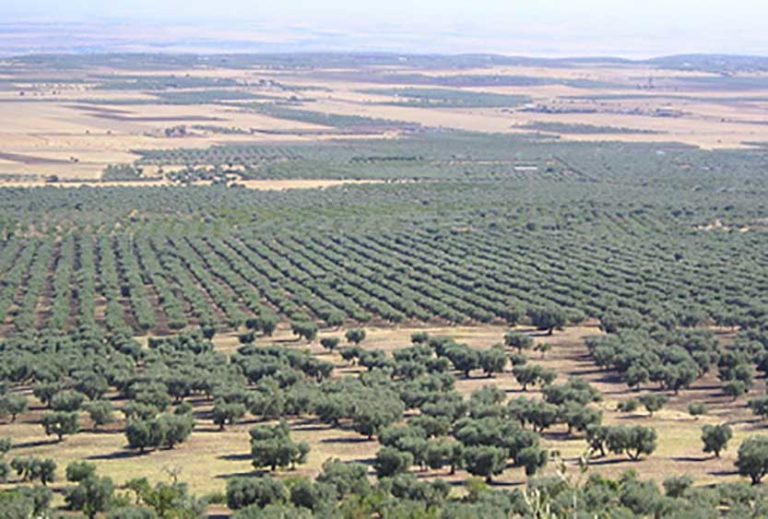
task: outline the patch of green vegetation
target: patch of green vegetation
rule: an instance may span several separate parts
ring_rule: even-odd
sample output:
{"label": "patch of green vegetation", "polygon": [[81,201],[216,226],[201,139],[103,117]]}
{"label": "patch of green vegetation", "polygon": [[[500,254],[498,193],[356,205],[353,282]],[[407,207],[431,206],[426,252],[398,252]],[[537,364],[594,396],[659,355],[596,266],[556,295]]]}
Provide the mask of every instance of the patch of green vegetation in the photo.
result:
{"label": "patch of green vegetation", "polygon": [[388,129],[413,130],[417,129],[421,126],[416,123],[411,123],[364,116],[335,114],[321,112],[298,108],[294,105],[267,103],[254,103],[240,106],[244,109],[251,110],[270,117],[335,128],[344,129],[384,131]]}
{"label": "patch of green vegetation", "polygon": [[217,90],[195,90],[183,91],[175,90],[159,92],[154,94],[158,99],[161,104],[187,105],[224,103],[230,101],[250,101],[258,99],[271,99],[270,97],[256,94],[240,90],[228,90],[221,89]]}
{"label": "patch of green vegetation", "polygon": [[116,76],[102,76],[97,78],[100,83],[96,88],[104,90],[132,90],[161,91],[171,89],[212,88],[234,87],[240,85],[237,81],[227,78],[214,78],[198,77],[186,75],[170,76],[148,75],[135,76],[123,75]]}
{"label": "patch of green vegetation", "polygon": [[462,90],[438,89],[402,88],[398,89],[372,89],[363,91],[369,94],[391,96],[398,100],[384,103],[399,106],[445,108],[511,108],[530,102],[531,98],[527,96],[506,95]]}
{"label": "patch of green vegetation", "polygon": [[538,121],[528,123],[519,127],[528,130],[562,134],[654,134],[659,134],[655,131],[622,127],[602,126],[587,124],[548,122],[542,122]]}
{"label": "patch of green vegetation", "polygon": [[123,164],[119,164],[115,165],[108,165],[104,170],[101,178],[105,181],[123,181],[138,180],[142,178],[142,172],[141,168],[133,165]]}
{"label": "patch of green vegetation", "polygon": [[340,79],[345,78],[359,82],[369,83],[417,85],[458,88],[469,87],[534,87],[552,85],[560,85],[583,89],[615,88],[623,85],[606,82],[586,79],[575,79],[542,77],[496,74],[464,74],[442,75],[429,75],[416,72],[394,72],[366,71],[362,73],[358,71],[352,72],[327,72],[323,75]]}

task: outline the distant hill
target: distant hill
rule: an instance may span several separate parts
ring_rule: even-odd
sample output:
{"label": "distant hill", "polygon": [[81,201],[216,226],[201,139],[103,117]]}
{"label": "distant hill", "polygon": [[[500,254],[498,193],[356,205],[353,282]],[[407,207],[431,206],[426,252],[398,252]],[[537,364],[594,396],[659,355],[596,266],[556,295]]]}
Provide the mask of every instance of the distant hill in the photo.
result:
{"label": "distant hill", "polygon": [[222,66],[229,68],[249,68],[255,66],[264,66],[280,68],[381,67],[391,66],[410,67],[417,69],[460,69],[496,66],[565,67],[582,67],[588,65],[647,65],[664,69],[700,71],[726,75],[742,73],[768,71],[768,57],[755,56],[700,54],[666,56],[644,60],[634,60],[612,57],[545,58],[491,54],[416,54],[377,52],[280,52],[199,54],[191,53],[125,53],[73,52],[71,53],[25,54],[10,58],[6,61],[20,65],[44,66],[53,69],[80,67],[106,66],[113,68],[134,68],[139,61],[144,68],[187,69],[195,67]]}
{"label": "distant hill", "polygon": [[741,55],[695,54],[691,55],[676,55],[657,58],[649,60],[646,62],[662,68],[685,70],[693,70],[725,74],[749,72],[761,72],[768,71],[768,57]]}

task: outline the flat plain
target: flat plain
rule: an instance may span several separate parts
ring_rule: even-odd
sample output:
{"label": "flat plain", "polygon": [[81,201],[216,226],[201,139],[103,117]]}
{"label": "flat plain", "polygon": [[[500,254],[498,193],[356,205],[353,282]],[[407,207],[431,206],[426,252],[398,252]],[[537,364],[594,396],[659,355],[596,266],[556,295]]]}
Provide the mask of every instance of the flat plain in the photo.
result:
{"label": "flat plain", "polygon": [[[311,446],[305,462],[275,473],[282,479],[317,476],[328,458],[363,463],[373,481],[381,427],[369,435],[357,432],[361,403],[338,418],[322,418],[319,409],[338,391],[380,391],[404,407],[386,426],[404,426],[427,411],[430,398],[459,398],[471,407],[455,416],[439,441],[456,442],[455,424],[478,419],[471,408],[495,385],[504,396],[486,412],[506,414],[524,397],[553,408],[547,390],[577,381],[588,383],[601,397],[578,403],[604,426],[651,427],[658,438],[651,452],[634,461],[625,454],[589,452],[586,427],[566,426],[567,401],[556,403],[558,415],[535,436],[550,461],[537,474],[578,478],[585,459],[590,473],[616,478],[630,470],[659,484],[671,475],[692,475],[698,487],[743,480],[735,466],[739,444],[766,429],[762,411],[750,402],[764,400],[768,359],[768,207],[768,72],[693,66],[681,58],[669,64],[615,60],[538,61],[475,57],[319,56],[118,56],[21,57],[0,61],[0,354],[1,395],[22,396],[29,405],[15,419],[0,411],[0,436],[12,439],[11,457],[51,458],[58,464],[55,502],[62,505],[66,464],[85,459],[120,486],[143,475],[154,483],[179,477],[198,495],[220,495],[232,478],[261,475],[252,464],[249,430],[278,423],[260,399],[269,394],[282,404],[308,390],[306,409],[284,413],[293,439]],[[94,376],[106,389],[87,400],[109,401],[116,420],[97,431],[85,407],[77,406],[80,430],[59,440],[42,426],[51,410],[40,394],[84,392]],[[192,407],[193,432],[174,448],[131,449],[126,434],[136,404],[155,397],[142,421]],[[702,450],[702,426],[731,426],[734,438],[718,458]],[[406,469],[419,480],[445,479],[459,496],[471,473],[415,466]],[[524,489],[531,480],[513,456],[492,482],[495,489]],[[549,385],[523,388],[516,362],[555,374]],[[245,401],[247,409],[223,428],[213,421],[215,408]],[[401,357],[422,332],[434,340],[414,367]],[[619,406],[648,395],[665,399],[660,411],[620,410]],[[476,359],[501,347],[503,363],[486,374]],[[511,331],[533,340],[523,360],[507,337]],[[352,359],[345,334],[361,328],[367,333]],[[418,383],[430,388],[423,401],[407,399]],[[341,340],[336,349],[321,345],[328,337]],[[707,407],[706,414],[690,412],[692,403]],[[476,362],[463,371],[462,354]],[[279,357],[276,368],[259,355]],[[3,489],[22,483],[12,476]]]}
{"label": "flat plain", "polygon": [[[326,139],[385,138],[398,134],[398,122],[476,132],[515,134],[537,132],[569,141],[678,142],[709,149],[740,148],[768,140],[768,121],[764,120],[768,97],[762,73],[753,73],[748,91],[730,88],[726,77],[715,72],[667,70],[650,66],[591,62],[585,64],[498,66],[417,70],[411,65],[373,67],[373,72],[319,65],[308,69],[280,68],[266,65],[247,67],[198,66],[185,70],[177,68],[141,70],[141,57],[129,67],[110,68],[106,64],[93,69],[42,70],[29,64],[0,63],[3,83],[0,89],[0,116],[3,120],[0,172],[6,175],[57,176],[63,180],[98,179],[106,165],[136,161],[138,150],[185,148],[199,149],[217,145],[238,144],[315,142]],[[260,113],[254,105],[284,102],[318,114],[363,116],[392,122],[391,128],[350,128],[340,135],[329,126]],[[420,90],[424,93],[449,92],[451,100],[422,96],[415,103],[405,95]],[[524,100],[505,105],[503,96]],[[474,102],[454,99],[457,92]]]}

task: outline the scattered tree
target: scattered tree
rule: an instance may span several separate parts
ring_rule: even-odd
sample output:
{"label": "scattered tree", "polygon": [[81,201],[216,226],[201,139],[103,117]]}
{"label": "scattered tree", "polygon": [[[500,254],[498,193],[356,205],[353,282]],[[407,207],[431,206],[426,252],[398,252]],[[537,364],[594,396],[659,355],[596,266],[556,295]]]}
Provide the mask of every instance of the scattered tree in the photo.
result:
{"label": "scattered tree", "polygon": [[409,452],[405,452],[393,447],[385,447],[380,449],[375,458],[373,465],[378,478],[391,477],[397,474],[405,472],[414,463],[413,455]]}
{"label": "scattered tree", "polygon": [[246,412],[246,408],[243,403],[235,402],[230,403],[222,402],[217,402],[214,407],[212,412],[214,424],[218,425],[220,430],[224,430],[226,424],[233,425],[244,416]]}
{"label": "scattered tree", "polygon": [[707,407],[703,403],[695,402],[688,405],[688,413],[692,416],[698,419],[698,417],[707,413]]}
{"label": "scattered tree", "polygon": [[330,352],[336,350],[340,342],[339,338],[333,337],[325,337],[320,340],[321,346]]}
{"label": "scattered tree", "polygon": [[529,349],[533,347],[534,343],[533,339],[529,336],[519,332],[511,331],[506,334],[504,338],[504,342],[507,347],[514,348],[518,349],[518,353],[522,353],[524,349],[525,350]]}
{"label": "scattered tree", "polygon": [[480,476],[485,478],[486,483],[491,483],[494,475],[501,474],[506,467],[507,461],[507,453],[505,449],[499,447],[487,446],[467,447],[463,453],[464,468],[472,475]]}
{"label": "scattered tree", "polygon": [[489,378],[493,376],[494,373],[499,373],[503,372],[507,362],[507,356],[504,350],[500,347],[493,347],[491,348],[480,352],[479,363],[483,371]]}
{"label": "scattered tree", "polygon": [[309,342],[313,342],[317,336],[318,330],[317,326],[314,322],[308,321],[294,321],[291,325],[293,334],[297,336],[299,339],[303,338]]}
{"label": "scattered tree", "polygon": [[366,333],[364,329],[359,328],[355,328],[347,331],[345,337],[348,342],[357,346],[366,338]]}
{"label": "scattered tree", "polygon": [[654,413],[658,411],[664,407],[668,401],[668,399],[666,396],[655,394],[649,394],[641,396],[637,399],[639,403],[643,405],[648,412],[650,417],[653,417]]}
{"label": "scattered tree", "polygon": [[726,424],[722,424],[718,425],[705,425],[702,429],[702,436],[701,436],[704,446],[703,451],[706,453],[713,452],[716,458],[720,458],[720,452],[726,449],[729,441],[732,437],[732,432],[731,427]]}
{"label": "scattered tree", "polygon": [[98,430],[102,426],[115,422],[112,403],[105,400],[98,400],[96,401],[88,402],[84,407],[93,423],[94,430]]}
{"label": "scattered tree", "polygon": [[11,422],[15,422],[18,415],[23,413],[27,410],[28,404],[25,396],[18,394],[6,394],[0,398],[0,417],[11,416]]}
{"label": "scattered tree", "polygon": [[299,463],[304,463],[309,452],[309,445],[305,442],[297,443],[293,442],[290,436],[290,430],[286,422],[282,421],[277,425],[273,427],[265,425],[255,427],[250,430],[252,463],[255,468],[269,467],[273,472],[278,468],[292,467]]}
{"label": "scattered tree", "polygon": [[44,415],[41,423],[45,431],[46,435],[56,435],[59,441],[62,441],[65,435],[69,435],[76,434],[80,429],[78,412],[55,412]]}
{"label": "scattered tree", "polygon": [[751,436],[743,441],[739,448],[737,460],[735,463],[740,475],[749,477],[753,485],[759,484],[768,472],[768,436]]}
{"label": "scattered tree", "polygon": [[547,331],[547,335],[552,335],[555,329],[562,329],[568,321],[566,312],[562,308],[553,306],[545,306],[547,307],[533,308],[527,311],[532,323],[538,330]]}

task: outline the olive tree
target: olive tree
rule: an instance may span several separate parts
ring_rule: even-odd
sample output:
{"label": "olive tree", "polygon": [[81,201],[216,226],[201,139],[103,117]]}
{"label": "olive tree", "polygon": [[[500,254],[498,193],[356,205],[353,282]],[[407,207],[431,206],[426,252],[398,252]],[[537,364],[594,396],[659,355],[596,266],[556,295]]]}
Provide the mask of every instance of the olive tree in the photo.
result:
{"label": "olive tree", "polygon": [[212,413],[213,423],[219,426],[219,429],[223,431],[226,424],[233,425],[245,415],[246,411],[246,407],[243,403],[237,402],[233,402],[229,403],[225,402],[217,402],[214,406]]}
{"label": "olive tree", "polygon": [[273,471],[300,463],[304,463],[309,452],[309,446],[306,442],[296,443],[290,438],[290,430],[286,422],[282,421],[277,425],[273,427],[266,425],[257,426],[250,430],[252,463],[255,468],[269,467]]}
{"label": "olive tree", "polygon": [[77,412],[54,412],[43,416],[41,424],[45,431],[46,435],[56,435],[59,441],[62,441],[65,435],[70,435],[75,434],[80,431],[79,417]]}
{"label": "olive tree", "polygon": [[646,394],[648,395],[643,395],[637,398],[638,402],[643,405],[648,412],[650,417],[653,417],[654,413],[658,411],[664,407],[668,401],[667,397],[663,395],[651,394]]}
{"label": "olive tree", "polygon": [[508,347],[517,349],[519,353],[533,347],[534,343],[533,339],[529,336],[519,332],[513,331],[505,333],[504,344]]}
{"label": "olive tree", "polygon": [[546,307],[533,308],[528,311],[528,315],[533,325],[539,330],[546,331],[548,335],[552,335],[555,329],[562,329],[567,322],[568,318],[567,314],[562,308],[555,306],[544,306]]}
{"label": "olive tree", "polygon": [[11,422],[15,422],[18,415],[25,412],[27,410],[28,404],[26,397],[19,394],[8,394],[0,397],[0,417],[11,416]]}
{"label": "olive tree", "polygon": [[504,448],[484,445],[479,446],[467,447],[464,451],[463,456],[464,468],[471,474],[478,476],[484,477],[487,483],[491,483],[494,475],[501,474],[506,467],[507,461],[507,452]]}
{"label": "olive tree", "polygon": [[324,337],[319,341],[322,347],[330,352],[336,350],[340,342],[339,338],[333,337]]}
{"label": "olive tree", "polygon": [[768,436],[751,436],[743,441],[739,448],[737,459],[735,463],[740,475],[749,477],[753,485],[759,484],[768,471]]}
{"label": "olive tree", "polygon": [[97,400],[85,404],[84,407],[93,423],[94,430],[98,430],[102,426],[110,424],[115,421],[114,414],[114,410],[111,402],[104,400]]}
{"label": "olive tree", "polygon": [[346,341],[356,346],[360,344],[366,337],[366,333],[364,329],[359,328],[355,328],[347,331],[345,335]]}
{"label": "olive tree", "polygon": [[397,474],[405,472],[414,463],[413,455],[409,452],[402,451],[394,447],[383,447],[376,455],[373,465],[377,475],[380,478],[393,476]]}
{"label": "olive tree", "polygon": [[713,452],[716,458],[720,458],[720,452],[726,449],[729,441],[732,437],[732,430],[730,426],[726,424],[721,424],[719,425],[705,425],[702,429],[702,441],[704,445],[703,450],[706,453]]}

